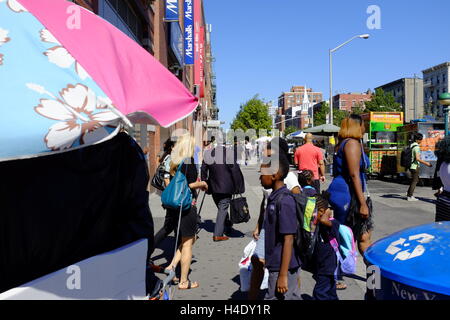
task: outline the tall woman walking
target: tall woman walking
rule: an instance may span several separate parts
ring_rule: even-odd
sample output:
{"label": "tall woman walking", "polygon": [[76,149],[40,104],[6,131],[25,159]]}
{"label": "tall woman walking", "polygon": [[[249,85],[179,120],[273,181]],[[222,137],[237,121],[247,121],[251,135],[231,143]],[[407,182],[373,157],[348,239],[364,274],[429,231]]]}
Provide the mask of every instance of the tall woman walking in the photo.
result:
{"label": "tall woman walking", "polygon": [[348,226],[353,230],[354,236],[358,243],[359,252],[363,255],[365,251],[371,244],[371,232],[373,229],[373,221],[364,195],[366,182],[366,177],[365,172],[370,164],[369,159],[363,150],[361,140],[365,132],[365,128],[362,118],[358,115],[352,115],[342,121],[341,128],[339,132],[339,143],[336,148],[337,150],[334,157],[333,170],[334,178],[328,190],[330,194],[330,203],[334,211],[334,216],[340,223]]}
{"label": "tall woman walking", "polygon": [[[167,268],[175,270],[179,262],[181,265],[181,273],[178,288],[183,290],[186,289],[196,288],[200,285],[196,282],[191,282],[188,278],[192,257],[192,248],[194,243],[197,230],[197,210],[195,205],[197,197],[197,188],[206,191],[208,187],[206,182],[202,181],[197,181],[198,173],[193,156],[194,155],[195,139],[187,133],[179,138],[174,147],[171,156],[170,173],[173,178],[178,168],[185,176],[193,197],[193,203],[190,209],[181,213],[180,229],[175,232],[178,232],[177,239],[181,239],[175,255],[171,263]],[[168,210],[167,214],[172,216],[178,222],[180,210]]]}

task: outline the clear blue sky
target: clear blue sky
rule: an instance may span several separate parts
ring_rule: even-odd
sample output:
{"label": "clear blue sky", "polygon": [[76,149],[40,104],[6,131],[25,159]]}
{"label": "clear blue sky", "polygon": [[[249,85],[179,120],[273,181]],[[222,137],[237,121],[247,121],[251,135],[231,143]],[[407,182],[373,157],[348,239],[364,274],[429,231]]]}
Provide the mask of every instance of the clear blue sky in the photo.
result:
{"label": "clear blue sky", "polygon": [[[450,0],[430,0],[426,1],[410,0],[347,0],[343,1],[329,0],[306,1],[300,0],[204,0],[206,22],[212,25],[212,42],[218,93],[219,119],[226,121],[224,128],[228,128],[241,104],[257,94],[265,100],[275,99],[284,91],[289,91],[292,85],[306,85],[324,94],[324,100],[329,98],[329,73],[328,50],[337,46],[357,34],[370,33],[371,38],[367,40],[357,39],[333,54],[333,92],[361,92],[403,77],[422,76],[421,70],[450,60]],[[370,15],[366,13],[369,5],[378,5],[381,10],[381,30],[368,30],[366,23]]]}

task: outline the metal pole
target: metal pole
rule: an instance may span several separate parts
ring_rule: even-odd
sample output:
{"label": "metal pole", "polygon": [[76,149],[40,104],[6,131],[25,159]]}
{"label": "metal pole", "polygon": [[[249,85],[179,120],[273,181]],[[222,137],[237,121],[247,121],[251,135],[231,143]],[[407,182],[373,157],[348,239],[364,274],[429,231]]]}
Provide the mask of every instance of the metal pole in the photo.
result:
{"label": "metal pole", "polygon": [[332,86],[332,52],[330,48],[329,53],[330,73],[330,117],[329,122],[332,126],[333,124],[333,103]]}
{"label": "metal pole", "polygon": [[[414,120],[417,119],[417,114],[416,97],[417,97],[416,90],[417,92],[416,83],[416,79],[417,77],[415,73],[414,75]],[[406,85],[405,88],[406,90]],[[405,99],[406,101],[406,96]]]}
{"label": "metal pole", "polygon": [[448,120],[449,108],[450,107],[446,106],[444,107],[445,123],[445,136],[448,136],[449,122]]}

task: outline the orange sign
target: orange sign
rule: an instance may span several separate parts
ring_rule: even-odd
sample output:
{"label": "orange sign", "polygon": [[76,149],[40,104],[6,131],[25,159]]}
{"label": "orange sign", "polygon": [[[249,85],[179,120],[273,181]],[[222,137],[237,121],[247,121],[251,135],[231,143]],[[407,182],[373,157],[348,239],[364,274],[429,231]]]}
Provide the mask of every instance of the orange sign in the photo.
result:
{"label": "orange sign", "polygon": [[403,123],[403,112],[372,112],[371,115],[371,121],[373,122],[394,123]]}

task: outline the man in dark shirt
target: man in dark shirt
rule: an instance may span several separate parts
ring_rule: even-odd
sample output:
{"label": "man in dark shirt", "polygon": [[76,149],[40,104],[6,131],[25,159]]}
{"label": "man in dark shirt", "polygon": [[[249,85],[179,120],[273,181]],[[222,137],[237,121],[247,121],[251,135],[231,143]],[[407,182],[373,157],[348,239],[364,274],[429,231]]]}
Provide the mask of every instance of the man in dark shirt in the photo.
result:
{"label": "man in dark shirt", "polygon": [[[278,171],[273,169],[268,163],[261,166],[261,183],[264,188],[274,190],[269,197],[264,220],[265,240],[265,255],[266,267],[269,271],[269,282],[266,300],[301,300],[299,284],[300,259],[294,247],[294,237],[298,227],[298,223],[296,213],[296,203],[290,192],[285,186],[283,181],[286,177],[289,171],[289,163],[287,159],[284,155],[280,155]],[[281,195],[283,201],[278,201]]]}

